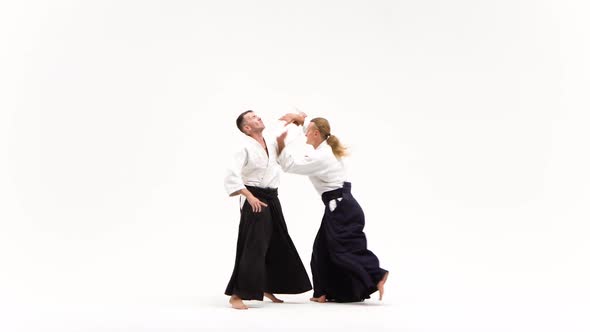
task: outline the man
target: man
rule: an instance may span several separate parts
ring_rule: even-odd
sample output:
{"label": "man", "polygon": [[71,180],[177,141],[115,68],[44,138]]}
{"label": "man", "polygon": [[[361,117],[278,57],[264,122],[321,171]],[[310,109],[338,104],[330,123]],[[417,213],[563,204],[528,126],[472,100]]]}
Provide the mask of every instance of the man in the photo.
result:
{"label": "man", "polygon": [[264,137],[263,133],[265,126],[261,118],[252,111],[246,111],[239,115],[236,121],[237,128],[246,135],[243,146],[235,153],[232,166],[228,170],[225,180],[225,189],[230,196],[242,195],[246,200],[242,205],[234,269],[225,293],[230,296],[230,305],[236,309],[248,309],[242,300],[263,300],[263,295],[277,303],[284,302],[275,297],[272,293],[293,294],[302,293],[312,289],[308,275],[287,230],[278,195],[278,188],[281,169],[277,161],[277,152],[276,137]]}

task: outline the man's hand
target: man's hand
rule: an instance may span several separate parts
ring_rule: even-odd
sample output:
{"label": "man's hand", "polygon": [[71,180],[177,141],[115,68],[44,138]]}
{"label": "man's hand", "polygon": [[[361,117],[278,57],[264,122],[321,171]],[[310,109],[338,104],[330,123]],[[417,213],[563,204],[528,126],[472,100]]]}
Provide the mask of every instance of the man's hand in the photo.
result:
{"label": "man's hand", "polygon": [[285,146],[285,140],[288,133],[288,131],[287,130],[277,137],[277,143],[278,149],[277,154],[280,155]]}
{"label": "man's hand", "polygon": [[253,212],[257,213],[261,212],[263,207],[267,207],[268,205],[257,198],[253,195],[251,194],[247,196],[246,197],[246,198],[249,204],[251,205]]}
{"label": "man's hand", "polygon": [[239,194],[244,195],[246,198],[249,204],[251,205],[253,212],[261,212],[263,207],[267,207],[268,205],[257,198],[246,188],[243,188],[230,195],[233,196]]}

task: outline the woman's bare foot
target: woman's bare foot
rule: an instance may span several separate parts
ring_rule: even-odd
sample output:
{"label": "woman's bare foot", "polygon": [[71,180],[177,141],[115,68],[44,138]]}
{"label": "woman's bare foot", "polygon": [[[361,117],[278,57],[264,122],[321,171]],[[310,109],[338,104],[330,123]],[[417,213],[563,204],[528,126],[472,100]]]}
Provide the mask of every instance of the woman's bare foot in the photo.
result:
{"label": "woman's bare foot", "polygon": [[382,279],[378,282],[377,286],[379,293],[379,300],[382,300],[383,295],[384,291],[384,285],[387,279],[389,272],[386,272]]}
{"label": "woman's bare foot", "polygon": [[232,308],[241,310],[245,309],[249,309],[248,308],[243,302],[241,298],[235,295],[232,295],[230,298],[229,303],[231,304]]}
{"label": "woman's bare foot", "polygon": [[325,303],[326,301],[326,295],[322,295],[322,296],[316,298],[314,297],[310,298],[310,301],[321,303]]}
{"label": "woman's bare foot", "polygon": [[266,293],[265,291],[264,296],[268,298],[274,303],[283,303],[284,301],[277,298],[271,293]]}

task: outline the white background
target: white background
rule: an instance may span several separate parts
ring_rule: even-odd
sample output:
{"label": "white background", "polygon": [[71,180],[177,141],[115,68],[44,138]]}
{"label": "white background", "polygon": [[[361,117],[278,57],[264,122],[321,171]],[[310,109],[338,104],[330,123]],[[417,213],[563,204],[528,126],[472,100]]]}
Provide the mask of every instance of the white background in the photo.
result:
{"label": "white background", "polygon": [[[71,1],[8,1],[0,3],[0,325],[3,331],[184,331],[200,329],[324,328],[420,331],[587,331],[590,293],[589,241],[590,201],[589,113],[590,67],[589,9],[585,1],[458,1]],[[295,108],[330,119],[334,133],[351,148],[350,171],[354,194],[366,212],[368,245],[391,273],[383,303],[373,299],[353,305],[307,303],[310,293],[283,297],[288,305],[254,302],[246,313],[228,309],[224,290],[233,266],[238,222],[238,200],[223,192],[224,166],[238,136],[234,118],[245,109],[254,109],[268,122]],[[321,218],[322,204],[307,178],[285,175],[279,192],[290,233],[308,270],[312,243]]]}

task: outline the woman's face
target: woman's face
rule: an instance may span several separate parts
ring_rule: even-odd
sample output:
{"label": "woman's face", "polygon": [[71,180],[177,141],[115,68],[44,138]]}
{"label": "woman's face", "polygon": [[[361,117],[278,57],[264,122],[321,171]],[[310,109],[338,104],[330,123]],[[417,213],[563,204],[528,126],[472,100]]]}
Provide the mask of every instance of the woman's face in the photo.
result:
{"label": "woman's face", "polygon": [[307,139],[306,143],[314,146],[315,147],[317,142],[320,135],[319,131],[315,126],[315,125],[312,121],[308,126],[305,134],[307,138]]}

